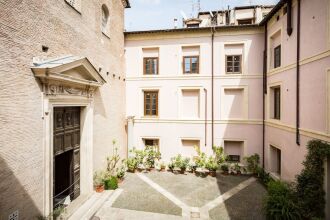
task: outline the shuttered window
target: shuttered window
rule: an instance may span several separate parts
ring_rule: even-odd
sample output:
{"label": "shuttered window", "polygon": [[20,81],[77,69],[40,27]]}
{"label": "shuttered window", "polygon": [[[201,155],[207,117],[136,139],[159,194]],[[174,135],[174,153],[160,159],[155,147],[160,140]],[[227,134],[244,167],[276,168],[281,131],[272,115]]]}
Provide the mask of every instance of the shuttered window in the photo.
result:
{"label": "shuttered window", "polygon": [[146,57],[148,58],[144,58],[144,74],[147,75],[158,75],[158,57]]}
{"label": "shuttered window", "polygon": [[144,115],[147,116],[157,116],[158,114],[158,91],[145,91],[144,94]]}

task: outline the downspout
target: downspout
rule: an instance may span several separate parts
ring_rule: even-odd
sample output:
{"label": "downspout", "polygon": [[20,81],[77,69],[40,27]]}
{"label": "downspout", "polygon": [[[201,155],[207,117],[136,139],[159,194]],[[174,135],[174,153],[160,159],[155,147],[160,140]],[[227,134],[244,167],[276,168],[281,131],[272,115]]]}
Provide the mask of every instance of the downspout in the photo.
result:
{"label": "downspout", "polygon": [[291,35],[293,30],[292,25],[292,0],[288,0],[287,3],[287,33],[290,37]]}
{"label": "downspout", "polygon": [[211,101],[212,119],[212,127],[211,132],[212,130],[212,136],[211,147],[215,146],[214,145],[214,29],[215,28],[211,27],[212,36],[211,37],[211,56],[211,90]]}
{"label": "downspout", "polygon": [[205,148],[207,145],[207,90],[208,89],[204,88],[205,96],[205,119],[204,123],[205,127],[204,130],[205,128]]}
{"label": "downspout", "polygon": [[300,129],[299,131],[300,125],[300,68],[299,64],[300,58],[300,22],[301,4],[300,0],[298,0],[297,3],[297,57],[296,66],[297,64],[296,71],[296,143],[299,147],[300,145]]}
{"label": "downspout", "polygon": [[262,167],[265,168],[265,129],[265,97],[267,93],[267,57],[268,49],[267,51],[268,37],[267,23],[266,21],[264,28],[265,26],[264,48],[263,73],[263,128],[262,126],[263,130],[262,141],[263,141],[262,146]]}

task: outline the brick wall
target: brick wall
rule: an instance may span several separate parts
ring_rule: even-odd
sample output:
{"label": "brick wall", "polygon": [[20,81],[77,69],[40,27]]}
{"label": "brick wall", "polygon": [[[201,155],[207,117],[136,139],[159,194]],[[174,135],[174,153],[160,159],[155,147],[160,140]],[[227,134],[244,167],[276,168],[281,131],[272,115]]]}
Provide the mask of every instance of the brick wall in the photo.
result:
{"label": "brick wall", "polygon": [[[32,219],[43,212],[44,207],[43,194],[44,169],[43,138],[44,134],[42,114],[42,96],[41,85],[34,77],[30,68],[33,57],[40,56],[47,58],[54,58],[69,54],[87,57],[97,69],[102,68],[101,73],[107,82],[96,94],[94,104],[94,170],[101,168],[104,164],[106,155],[112,152],[112,139],[116,139],[123,155],[125,155],[126,138],[125,125],[125,94],[123,46],[124,42],[123,25],[124,8],[121,1],[115,0],[104,0],[82,1],[81,14],[74,10],[63,0],[28,0],[0,0],[0,140],[0,219],[8,219],[8,215],[14,211],[19,210],[20,219]],[[101,33],[101,6],[104,2],[108,6],[110,13],[110,39]],[[48,53],[42,52],[41,46],[46,44],[49,48]]]}

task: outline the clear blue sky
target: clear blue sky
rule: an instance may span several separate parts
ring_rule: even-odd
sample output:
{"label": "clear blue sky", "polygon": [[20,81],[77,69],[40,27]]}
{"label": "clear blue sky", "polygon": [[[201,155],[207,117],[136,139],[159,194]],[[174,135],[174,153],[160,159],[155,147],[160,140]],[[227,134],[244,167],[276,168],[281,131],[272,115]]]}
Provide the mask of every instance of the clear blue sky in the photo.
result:
{"label": "clear blue sky", "polygon": [[[169,28],[173,28],[173,19],[178,17],[179,25],[181,25],[181,21],[182,17],[180,12],[181,10],[190,18],[192,13],[198,11],[196,6],[194,12],[192,9],[192,2],[196,4],[198,0],[130,0],[132,8],[125,10],[125,27],[127,31],[139,30],[162,29]],[[229,5],[230,7],[261,4],[264,5],[272,5],[276,4],[279,0],[200,0],[201,4],[201,11],[217,10],[224,9]]]}

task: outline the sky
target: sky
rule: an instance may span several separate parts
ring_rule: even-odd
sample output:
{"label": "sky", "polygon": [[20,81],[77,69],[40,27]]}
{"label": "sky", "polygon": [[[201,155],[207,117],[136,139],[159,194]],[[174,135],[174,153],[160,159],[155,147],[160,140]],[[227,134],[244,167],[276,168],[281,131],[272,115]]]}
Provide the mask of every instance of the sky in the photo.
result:
{"label": "sky", "polygon": [[[198,0],[130,0],[131,6],[132,8],[125,10],[125,28],[127,31],[160,29],[173,28],[174,24],[173,20],[177,17],[180,28],[182,19],[181,11],[183,11],[186,16],[189,17],[194,14],[198,14],[197,5]],[[230,7],[251,5],[272,5],[276,4],[279,0],[200,0],[200,5],[201,11],[217,10],[226,9],[229,5]],[[195,6],[193,11],[193,5]]]}

